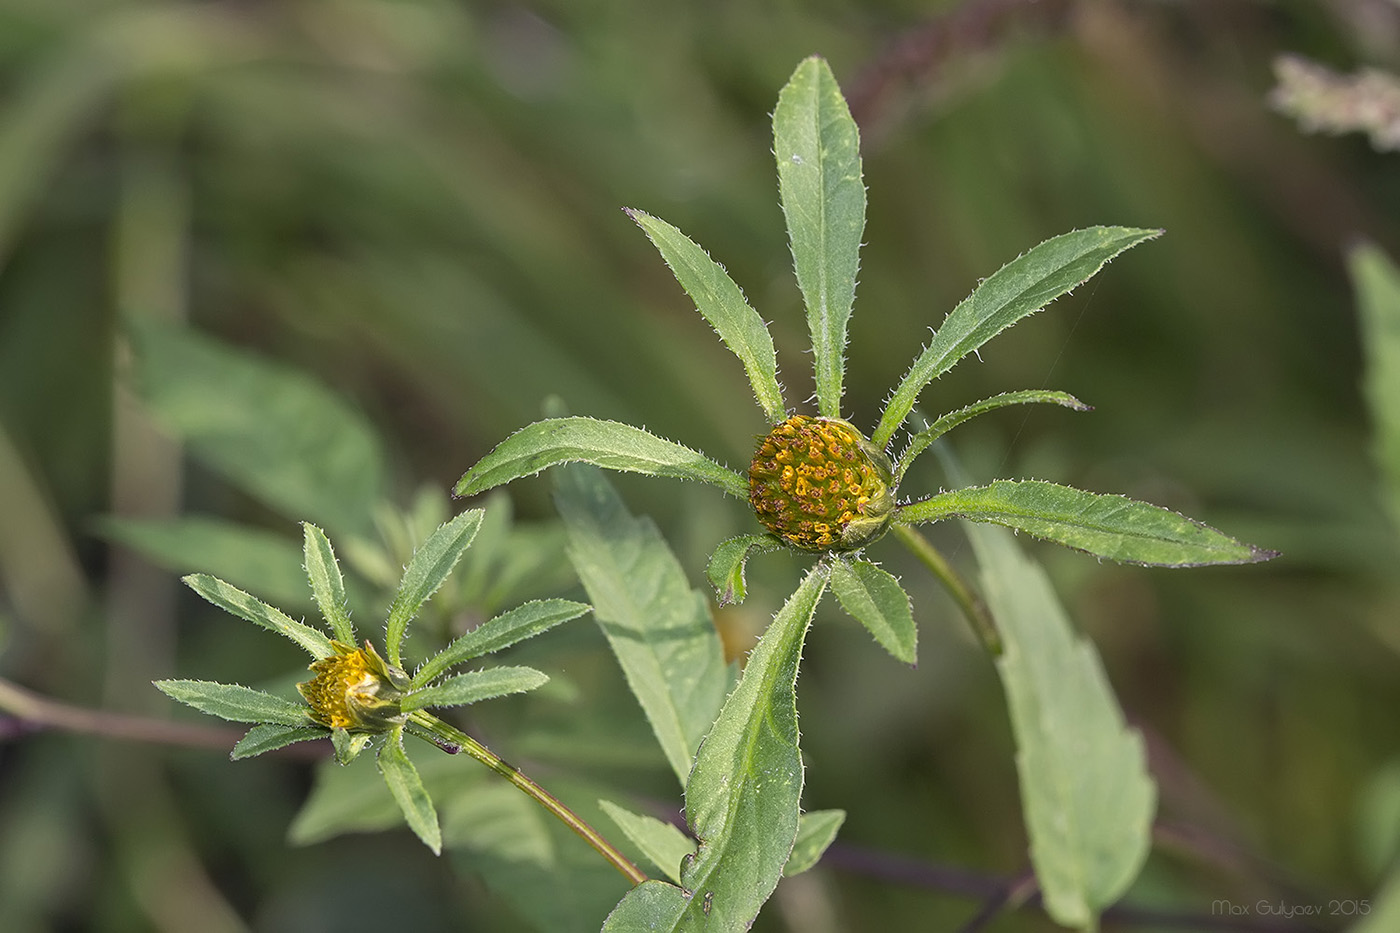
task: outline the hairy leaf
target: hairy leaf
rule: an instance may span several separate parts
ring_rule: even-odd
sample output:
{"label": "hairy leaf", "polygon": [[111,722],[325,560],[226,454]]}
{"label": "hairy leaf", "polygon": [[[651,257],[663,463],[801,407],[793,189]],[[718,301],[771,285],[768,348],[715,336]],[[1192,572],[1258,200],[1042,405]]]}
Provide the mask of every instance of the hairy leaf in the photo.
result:
{"label": "hairy leaf", "polygon": [[894,576],[867,560],[837,560],[832,565],[831,586],[843,609],[868,629],[879,644],[898,660],[911,664],[916,663],[917,632],[908,595]]}
{"label": "hairy leaf", "polygon": [[803,60],[781,92],[773,117],[774,141],[782,206],[786,220],[796,276],[805,303],[814,356],[816,395],[822,416],[840,418],[847,327],[853,304],[866,204],[857,128],[829,65],[818,56]]}
{"label": "hairy leaf", "polygon": [[548,681],[548,676],[532,668],[521,666],[503,666],[454,676],[442,682],[410,693],[402,702],[402,708],[405,712],[428,707],[445,707],[466,705],[487,699],[536,689]]}
{"label": "hairy leaf", "polygon": [[720,605],[742,603],[746,597],[745,569],[747,560],[752,554],[769,552],[785,548],[784,544],[772,534],[749,534],[734,537],[721,542],[712,554],[707,566],[706,575],[714,588]]}
{"label": "hairy leaf", "polygon": [[435,808],[418,772],[402,747],[402,728],[398,728],[389,734],[377,757],[378,767],[392,796],[402,812],[409,827],[436,854],[441,854],[441,832]]}
{"label": "hairy leaf", "polygon": [[682,879],[685,888],[693,893],[675,929],[745,930],[779,881],[797,836],[804,769],[799,751],[795,685],[805,635],[827,583],[828,567],[821,563],[811,571],[775,617],[749,658],[744,674],[700,748],[686,791],[686,818],[700,844],[696,857],[685,864]]}
{"label": "hairy leaf", "polygon": [[314,597],[323,616],[329,625],[336,639],[347,644],[355,644],[355,632],[348,613],[345,586],[334,551],[324,532],[313,524],[303,522],[304,540],[303,552],[304,565]]}
{"label": "hairy leaf", "polygon": [[537,421],[510,436],[459,479],[455,492],[457,496],[470,496],[562,463],[583,462],[610,469],[708,482],[737,497],[746,498],[749,492],[746,479],[695,451],[632,426],[615,422],[575,416]]}
{"label": "hairy leaf", "polygon": [[298,742],[326,738],[329,732],[325,727],[306,725],[296,726],[277,723],[264,723],[255,726],[241,739],[236,743],[230,755],[231,759],[236,760],[252,757],[276,750]]}
{"label": "hairy leaf", "polygon": [[1006,694],[1017,747],[1017,765],[1033,862],[1047,911],[1059,924],[1093,930],[1100,911],[1120,897],[1139,872],[1149,850],[1156,795],[1140,735],[1127,728],[1093,645],[1076,635],[1044,571],[1021,553],[1010,534],[1000,529],[971,525],[967,526],[981,569],[983,590],[1005,646],[997,664]]}
{"label": "hairy leaf", "polygon": [[1036,246],[985,279],[948,316],[893,393],[871,439],[877,448],[884,449],[917,402],[918,396],[929,383],[1005,329],[1092,277],[1109,261],[1128,248],[1159,235],[1161,231],[1119,227],[1093,227],[1057,236]]}
{"label": "hairy leaf", "polygon": [[1047,482],[999,480],[986,486],[959,488],[901,508],[897,520],[906,523],[933,521],[955,516],[1014,528],[1051,541],[1117,561],[1154,566],[1179,567],[1259,562],[1274,557],[1276,553],[1237,541],[1215,529],[1163,508],[1116,495],[1101,495]]}
{"label": "hairy leaf", "polygon": [[241,685],[194,680],[162,680],[154,682],[155,686],[171,698],[211,715],[235,722],[266,723],[303,727],[311,725],[306,705]]}
{"label": "hairy leaf", "polygon": [[205,574],[192,574],[182,578],[187,585],[209,602],[232,614],[287,637],[318,659],[329,657],[333,652],[329,638],[320,631],[293,620],[284,613],[219,579]]}
{"label": "hairy leaf", "polygon": [[482,520],[483,512],[478,509],[461,513],[435,530],[414,553],[405,572],[390,609],[386,629],[386,646],[391,664],[401,665],[402,642],[408,625],[431,595],[441,586],[473,539]]}
{"label": "hairy leaf", "polygon": [[785,406],[777,377],[777,362],[772,338],[762,318],[748,303],[739,287],[721,266],[700,247],[669,223],[637,210],[627,208],[628,215],[640,226],[660,252],[681,285],[722,340],[744,365],[758,403],[771,423],[781,422],[786,416]]}
{"label": "hairy leaf", "polygon": [[578,617],[592,609],[587,604],[561,599],[547,599],[526,603],[491,619],[456,639],[443,650],[428,660],[413,676],[412,682],[415,687],[429,682],[452,666],[474,658],[490,654],[542,633],[557,625]]}

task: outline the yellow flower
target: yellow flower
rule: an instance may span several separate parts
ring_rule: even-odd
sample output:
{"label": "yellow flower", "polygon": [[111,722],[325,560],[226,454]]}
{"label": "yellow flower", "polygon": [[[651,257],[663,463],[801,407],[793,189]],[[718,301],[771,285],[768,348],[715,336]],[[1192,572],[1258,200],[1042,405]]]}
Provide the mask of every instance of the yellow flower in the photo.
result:
{"label": "yellow flower", "polygon": [[409,681],[403,672],[386,664],[368,640],[361,649],[335,640],[331,644],[336,653],[309,666],[317,675],[310,681],[298,684],[298,690],[311,708],[311,719],[324,726],[358,732],[382,732],[405,719],[399,706]]}

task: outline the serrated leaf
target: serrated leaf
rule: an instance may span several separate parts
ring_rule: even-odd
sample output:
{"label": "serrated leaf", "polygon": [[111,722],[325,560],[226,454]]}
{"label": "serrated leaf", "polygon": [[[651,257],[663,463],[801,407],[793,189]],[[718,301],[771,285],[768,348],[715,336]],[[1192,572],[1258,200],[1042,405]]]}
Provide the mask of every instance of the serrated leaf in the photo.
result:
{"label": "serrated leaf", "polygon": [[464,552],[470,545],[480,525],[483,513],[476,509],[461,513],[435,530],[415,552],[406,569],[390,608],[386,628],[386,647],[391,665],[401,666],[401,649],[407,626],[425,603],[447,578]]}
{"label": "serrated leaf", "polygon": [[299,570],[301,555],[293,541],[281,534],[213,518],[193,516],[169,520],[129,519],[108,516],[101,519],[98,528],[103,536],[136,550],[152,564],[177,573],[203,572],[224,580],[276,605],[310,607],[305,577]]}
{"label": "serrated leaf", "polygon": [[1096,274],[1109,261],[1128,248],[1159,235],[1161,231],[1120,227],[1092,227],[1058,236],[1039,244],[982,281],[949,315],[895,389],[871,439],[877,448],[884,449],[917,402],[918,396],[929,383],[1005,329],[1038,310]]}
{"label": "serrated leaf", "polygon": [[695,858],[685,864],[681,880],[692,896],[674,929],[743,930],[750,924],[778,882],[793,848],[798,828],[803,769],[798,743],[795,682],[805,636],[827,583],[828,567],[821,563],[810,572],[775,617],[749,657],[742,678],[699,749],[686,791],[686,814],[692,832],[701,842]]}
{"label": "serrated leaf", "polygon": [[273,723],[263,723],[255,726],[236,743],[230,755],[231,759],[238,760],[252,757],[276,750],[298,742],[326,738],[329,732],[326,728],[318,726],[296,726]]}
{"label": "serrated leaf", "polygon": [[952,490],[902,508],[896,520],[906,523],[935,521],[954,516],[1014,528],[1053,542],[1117,561],[1153,566],[1178,567],[1249,563],[1271,559],[1278,554],[1235,540],[1215,529],[1167,509],[1116,495],[1097,494],[1048,482],[999,480],[985,486]]}
{"label": "serrated leaf", "polygon": [[293,620],[284,613],[241,590],[217,578],[204,574],[191,574],[182,578],[183,582],[209,602],[232,614],[289,638],[318,659],[326,658],[334,653],[328,637],[320,631]]}
{"label": "serrated leaf", "polygon": [[468,497],[522,477],[533,475],[550,466],[580,461],[609,469],[712,483],[727,493],[745,499],[749,493],[746,479],[695,451],[632,426],[615,422],[576,416],[538,421],[511,435],[459,479],[454,494]]}
{"label": "serrated leaf", "polygon": [[695,852],[696,843],[674,825],[647,815],[637,814],[607,800],[600,800],[599,804],[607,815],[638,848],[648,860],[674,882],[680,884],[681,864],[684,859]]}
{"label": "serrated leaf", "polygon": [[1149,852],[1156,795],[1140,734],[1127,728],[1093,645],[1076,634],[1044,571],[1020,552],[1009,532],[970,524],[967,528],[977,555],[985,597],[998,626],[1004,648],[996,663],[1004,686],[1017,747],[1017,765],[1032,859],[1048,914],[1060,924],[1092,931],[1102,910],[1119,898],[1138,874]]}
{"label": "serrated leaf", "polygon": [[1007,406],[1023,404],[1054,404],[1080,411],[1090,411],[1090,407],[1068,393],[1050,390],[1024,390],[1002,393],[941,416],[928,427],[918,432],[900,456],[896,467],[895,482],[896,487],[913,462],[929,445],[956,426],[977,416]]}
{"label": "serrated leaf", "polygon": [[1356,292],[1361,339],[1365,360],[1363,387],[1373,424],[1373,452],[1383,479],[1383,494],[1388,502],[1393,522],[1400,528],[1400,271],[1381,250],[1369,243],[1354,248],[1349,257],[1350,272]]}
{"label": "serrated leaf", "polygon": [[745,569],[748,558],[756,553],[764,553],[782,549],[786,546],[773,535],[746,534],[734,537],[720,543],[713,552],[707,566],[706,575],[715,590],[720,605],[742,603],[746,597]]}
{"label": "serrated leaf", "polygon": [[815,866],[835,838],[846,817],[846,811],[838,809],[804,812],[800,818],[797,838],[783,874],[788,877],[802,873]]}
{"label": "serrated leaf", "polygon": [[536,689],[549,681],[548,676],[532,668],[521,666],[509,666],[465,673],[411,693],[402,702],[402,708],[405,712],[428,707],[445,707],[466,705],[487,699]]}
{"label": "serrated leaf", "polygon": [[436,854],[441,854],[441,832],[435,808],[415,767],[402,747],[402,728],[396,728],[388,736],[377,757],[378,767],[392,796],[402,812],[409,827]]}
{"label": "serrated leaf", "polygon": [[335,554],[330,542],[322,530],[309,522],[303,522],[304,533],[303,556],[305,570],[315,599],[323,617],[329,625],[336,639],[347,644],[354,644],[357,638],[347,610],[347,600],[344,582]]}
{"label": "serrated leaf", "polygon": [[776,353],[770,333],[762,318],[748,303],[739,287],[717,262],[673,225],[638,210],[626,209],[626,213],[640,226],[660,252],[678,281],[725,344],[744,365],[756,399],[771,423],[781,422],[786,416],[785,406],[777,377]]}
{"label": "serrated leaf", "polygon": [[160,424],[184,441],[197,457],[282,514],[294,518],[307,518],[335,531],[369,532],[372,507],[384,494],[384,456],[378,436],[365,418],[318,382],[300,372],[225,345],[187,329],[142,322],[131,326],[136,353],[138,390]]}
{"label": "serrated leaf", "polygon": [[311,724],[306,705],[241,685],[194,680],[163,680],[154,682],[155,686],[171,698],[208,714],[235,722],[268,723],[292,726],[307,726]]}
{"label": "serrated leaf", "polygon": [[526,603],[491,619],[455,640],[425,663],[413,676],[412,684],[416,687],[429,682],[454,665],[501,650],[519,642],[533,637],[557,625],[581,616],[592,608],[587,604],[561,599],[547,599]]}
{"label": "serrated leaf", "polygon": [[802,61],[780,93],[773,117],[774,141],[782,206],[786,220],[796,276],[804,299],[814,355],[816,396],[822,416],[840,418],[847,327],[853,304],[866,204],[859,148],[859,132],[828,64],[817,56]]}
{"label": "serrated leaf", "polygon": [[691,588],[680,565],[650,519],[632,517],[600,470],[578,466],[558,472],[554,499],[569,536],[568,554],[594,606],[594,617],[604,633],[673,770],[684,785],[697,748],[718,713],[732,680],[705,596]]}
{"label": "serrated leaf", "polygon": [[879,644],[898,660],[911,664],[916,663],[917,629],[913,618],[909,597],[895,577],[867,560],[836,560],[832,566],[831,587],[845,611],[867,628]]}

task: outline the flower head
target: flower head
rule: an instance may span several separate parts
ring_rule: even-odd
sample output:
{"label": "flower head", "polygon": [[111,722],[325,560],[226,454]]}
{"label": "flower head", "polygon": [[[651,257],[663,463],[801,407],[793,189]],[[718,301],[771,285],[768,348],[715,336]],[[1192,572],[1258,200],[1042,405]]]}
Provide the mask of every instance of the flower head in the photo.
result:
{"label": "flower head", "polygon": [[353,732],[383,732],[406,719],[400,705],[410,680],[403,671],[386,664],[368,640],[361,649],[335,640],[331,642],[335,654],[312,663],[308,668],[317,674],[313,680],[296,685],[310,707],[310,718],[321,725],[334,729],[338,728]]}

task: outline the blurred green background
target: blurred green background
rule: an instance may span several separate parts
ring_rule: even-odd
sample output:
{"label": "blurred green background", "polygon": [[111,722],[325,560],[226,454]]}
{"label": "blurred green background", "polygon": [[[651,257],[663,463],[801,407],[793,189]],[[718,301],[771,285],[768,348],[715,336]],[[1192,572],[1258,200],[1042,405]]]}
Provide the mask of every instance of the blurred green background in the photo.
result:
{"label": "blurred green background", "polygon": [[[293,544],[281,572],[297,581],[297,518],[372,537],[366,504],[383,498],[407,509],[422,483],[443,488],[555,394],[573,411],[640,424],[742,468],[763,423],[740,372],[621,207],[638,207],[677,224],[727,267],[774,329],[790,404],[810,393],[804,329],[778,206],[768,115],[792,67],[812,52],[828,57],[862,127],[869,216],[849,354],[847,416],[867,427],[929,332],[980,278],[1043,238],[1096,222],[1167,230],[930,387],[922,403],[938,412],[1014,387],[1064,388],[1097,408],[1000,413],[958,431],[953,443],[982,476],[1034,476],[1167,504],[1284,556],[1266,565],[1177,572],[1108,566],[1074,553],[1036,547],[1077,621],[1098,645],[1128,718],[1146,733],[1162,795],[1156,851],[1127,902],[1141,910],[1209,915],[1215,899],[1256,906],[1321,904],[1320,930],[1345,926],[1329,902],[1373,896],[1400,835],[1400,556],[1372,462],[1346,248],[1363,237],[1400,256],[1400,154],[1376,152],[1363,137],[1306,136],[1267,105],[1274,56],[1295,51],[1347,72],[1366,64],[1400,71],[1400,6],[1391,0],[1017,0],[463,3],[446,0],[298,0],[150,4],[112,0],[0,0],[0,676],[66,703],[157,717],[179,716],[148,683],[153,677],[276,678],[298,662],[179,590],[180,554],[154,562],[114,543],[103,516],[167,520],[189,514],[239,522]],[[312,781],[312,765],[290,757],[229,764],[221,754],[0,724],[0,930],[529,930],[523,915],[452,858],[435,859],[403,831],[290,846],[285,832]],[[933,865],[1009,880],[1028,869],[1006,712],[993,669],[926,574],[888,545],[876,552],[912,589],[922,639],[918,669],[902,669],[830,606],[818,616],[799,686],[809,807],[849,810],[839,841],[820,868],[781,886],[756,930],[951,930],[977,912],[977,898],[927,885]],[[134,385],[130,326],[181,323],[334,391],[388,455],[363,489],[324,488],[324,514],[290,514],[154,424]],[[680,802],[589,622],[543,650],[582,687],[574,696],[531,698],[473,726],[542,781],[606,780],[675,807]],[[697,584],[712,545],[752,526],[740,504],[670,482],[617,479],[633,511],[654,515]],[[751,601],[719,618],[741,651],[795,582],[797,562],[756,560]],[[549,536],[548,483],[512,486],[517,521]],[[600,749],[588,722],[627,722],[638,742]],[[996,921],[989,930],[1048,930],[1032,910]],[[511,587],[569,593],[559,568]],[[970,560],[956,527],[933,532],[961,566]],[[905,492],[937,489],[932,461]]]}

